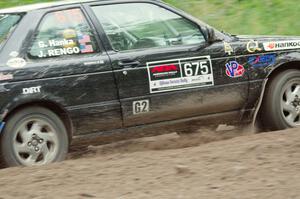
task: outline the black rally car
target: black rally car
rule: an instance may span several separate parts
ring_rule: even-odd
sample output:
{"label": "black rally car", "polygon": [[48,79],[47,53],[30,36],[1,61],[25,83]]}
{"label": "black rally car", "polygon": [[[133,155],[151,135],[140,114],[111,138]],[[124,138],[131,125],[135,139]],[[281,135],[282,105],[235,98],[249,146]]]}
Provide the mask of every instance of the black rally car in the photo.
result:
{"label": "black rally car", "polygon": [[0,86],[1,154],[2,160],[7,166],[26,165],[38,165],[63,160],[66,156],[71,138],[149,125],[196,119],[207,124],[227,124],[250,123],[260,117],[264,126],[272,130],[294,127],[300,125],[300,37],[278,37],[234,36],[220,32],[190,16],[159,1],[149,0],[105,1],[65,2],[43,4],[0,10]]}

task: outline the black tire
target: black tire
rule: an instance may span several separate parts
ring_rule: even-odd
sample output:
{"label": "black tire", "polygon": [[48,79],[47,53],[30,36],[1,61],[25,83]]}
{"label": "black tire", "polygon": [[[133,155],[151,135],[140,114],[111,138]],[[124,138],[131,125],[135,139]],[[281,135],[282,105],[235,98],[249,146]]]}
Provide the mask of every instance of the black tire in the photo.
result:
{"label": "black tire", "polygon": [[69,146],[69,142],[66,128],[62,121],[56,114],[45,108],[39,107],[28,107],[17,112],[9,118],[1,135],[1,158],[5,166],[11,167],[14,166],[30,166],[47,164],[64,160],[67,154]]}
{"label": "black tire", "polygon": [[[289,69],[282,72],[269,81],[270,81],[266,89],[265,95],[263,101],[261,114],[263,122],[263,126],[270,130],[280,130],[297,127],[300,123],[300,118],[295,118],[294,123],[290,121],[293,119],[288,119],[290,112],[286,111],[283,104],[284,103],[291,104],[288,106],[293,107],[297,110],[300,104],[300,100],[298,106],[293,104],[288,102],[287,97],[287,90],[291,84],[291,88],[293,87],[292,85],[300,85],[300,71],[295,69]],[[298,105],[298,100],[294,102]],[[298,96],[293,93],[295,92],[291,92],[296,96]]]}

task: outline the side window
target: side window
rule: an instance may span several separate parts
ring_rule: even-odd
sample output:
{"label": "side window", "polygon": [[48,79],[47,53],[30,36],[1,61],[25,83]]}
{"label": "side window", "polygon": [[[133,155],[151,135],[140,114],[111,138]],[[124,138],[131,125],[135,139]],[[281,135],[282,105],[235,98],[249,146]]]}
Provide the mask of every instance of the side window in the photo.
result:
{"label": "side window", "polygon": [[34,59],[43,58],[57,57],[82,54],[86,54],[98,52],[98,49],[95,38],[89,25],[80,9],[69,9],[71,10],[66,10],[54,12],[48,14],[43,18],[37,31],[30,49],[29,50],[29,57]]}
{"label": "side window", "polygon": [[205,41],[204,37],[198,26],[184,18],[170,11],[156,5],[147,3],[129,3],[125,4],[120,4],[97,6],[92,7],[95,14],[102,25],[109,39],[114,50],[121,51],[137,49],[164,47],[195,44],[199,44]]}

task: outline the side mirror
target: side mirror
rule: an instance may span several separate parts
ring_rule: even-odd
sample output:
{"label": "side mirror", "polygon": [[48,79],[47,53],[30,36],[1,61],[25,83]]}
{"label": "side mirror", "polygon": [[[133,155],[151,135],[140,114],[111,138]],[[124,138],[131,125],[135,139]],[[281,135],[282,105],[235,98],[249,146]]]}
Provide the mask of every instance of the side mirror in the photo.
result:
{"label": "side mirror", "polygon": [[209,45],[219,40],[217,38],[215,32],[215,30],[213,28],[205,27],[206,28],[201,28],[202,32],[203,33],[205,38],[207,42],[204,45],[203,43],[198,46],[199,47],[194,47],[188,50],[191,51],[197,51],[208,46]]}
{"label": "side mirror", "polygon": [[215,32],[213,28],[206,28],[207,38],[208,43],[211,44],[215,42],[216,41],[216,37]]}

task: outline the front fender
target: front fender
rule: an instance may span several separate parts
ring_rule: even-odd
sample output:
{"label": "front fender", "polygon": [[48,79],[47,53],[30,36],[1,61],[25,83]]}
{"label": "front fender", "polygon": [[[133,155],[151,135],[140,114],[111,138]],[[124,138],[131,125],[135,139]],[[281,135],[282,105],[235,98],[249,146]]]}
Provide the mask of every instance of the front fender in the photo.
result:
{"label": "front fender", "polygon": [[271,67],[269,69],[266,77],[267,79],[277,70],[283,70],[291,68],[299,68],[300,70],[300,52],[286,52],[288,53],[284,53],[277,56],[275,64]]}
{"label": "front fender", "polygon": [[258,100],[257,101],[255,109],[253,116],[253,126],[254,126],[262,104],[264,97],[265,91],[270,80],[275,76],[281,72],[288,69],[299,69],[300,71],[300,52],[288,52],[280,55],[276,58],[276,62],[273,66],[269,68],[266,76],[262,83],[262,87],[260,96]]}

